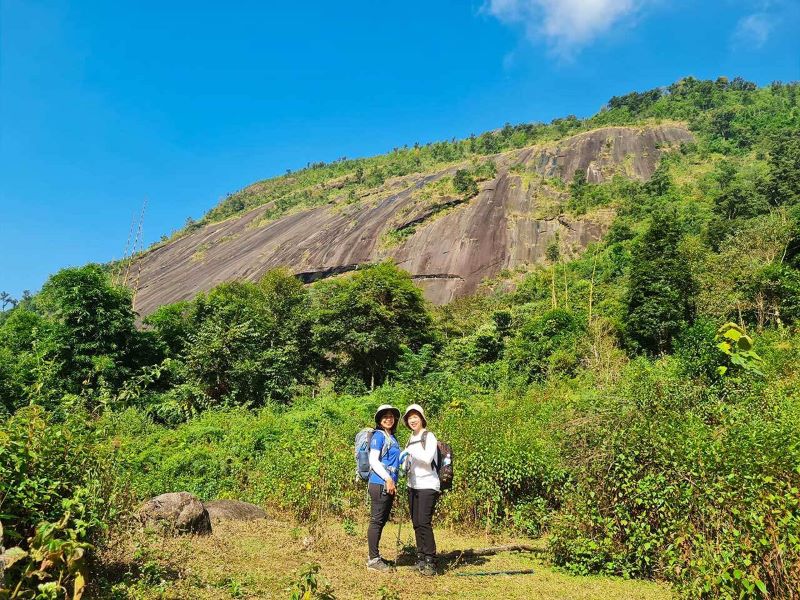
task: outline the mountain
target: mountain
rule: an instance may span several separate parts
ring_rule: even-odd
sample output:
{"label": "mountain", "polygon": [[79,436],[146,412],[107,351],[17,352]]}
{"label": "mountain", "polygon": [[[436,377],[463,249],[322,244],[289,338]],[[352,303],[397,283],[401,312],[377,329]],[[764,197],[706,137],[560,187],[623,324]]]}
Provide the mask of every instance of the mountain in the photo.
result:
{"label": "mountain", "polygon": [[[378,166],[365,174],[361,161],[348,161],[319,182],[304,186],[303,178],[288,176],[257,183],[234,195],[206,217],[206,223],[143,254],[133,269],[140,274],[135,309],[145,316],[163,304],[188,299],[227,280],[258,280],[269,268],[286,267],[307,282],[355,269],[359,265],[388,259],[409,272],[431,302],[440,304],[475,292],[485,278],[495,277],[501,270],[544,262],[546,248],[556,240],[563,254],[573,255],[601,237],[612,219],[607,209],[580,216],[565,210],[569,196],[567,185],[578,172],[590,183],[606,182],[616,175],[645,182],[650,178],[662,154],[694,139],[685,125],[678,123],[604,127],[492,154],[468,153],[462,160],[441,160],[430,169],[419,159],[419,171],[387,178]],[[425,148],[395,150],[394,154],[425,154]],[[487,135],[451,145],[477,145]],[[217,222],[231,206],[240,212]],[[260,205],[242,212],[248,200]]]}

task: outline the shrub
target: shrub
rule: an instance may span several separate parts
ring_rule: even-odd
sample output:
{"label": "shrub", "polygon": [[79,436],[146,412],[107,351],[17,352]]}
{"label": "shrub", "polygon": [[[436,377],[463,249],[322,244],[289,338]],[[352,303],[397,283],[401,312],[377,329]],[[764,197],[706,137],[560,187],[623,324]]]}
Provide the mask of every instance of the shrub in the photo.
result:
{"label": "shrub", "polygon": [[564,508],[555,523],[551,546],[556,563],[578,573],[595,572],[642,577],[659,576],[673,581],[690,597],[752,597],[760,590],[767,597],[790,597],[800,582],[798,533],[800,526],[800,504],[797,491],[800,486],[800,406],[796,395],[764,394],[762,386],[737,383],[730,393],[723,387],[716,393],[682,379],[678,365],[666,359],[654,364],[638,360],[631,365],[615,396],[597,406],[595,418],[589,419],[577,434],[593,448],[591,461],[572,450],[574,482],[565,493]]}
{"label": "shrub", "polygon": [[110,466],[109,455],[99,440],[98,432],[88,423],[87,414],[75,405],[66,421],[54,424],[42,408],[33,406],[20,410],[4,422],[0,437],[0,503],[5,545],[14,547],[15,561],[6,572],[6,581],[13,590],[18,584],[23,592],[33,595],[41,583],[51,590],[55,597],[59,597],[68,581],[75,579],[76,588],[82,586],[85,576],[83,555],[117,512],[117,490]]}
{"label": "shrub", "polygon": [[458,169],[453,178],[453,185],[456,192],[460,194],[466,199],[473,197],[478,194],[478,187],[474,177],[470,172],[464,169]]}
{"label": "shrub", "polygon": [[586,324],[584,320],[574,313],[561,309],[557,309],[548,312],[525,323],[514,338],[510,340],[507,351],[509,363],[514,370],[525,374],[532,380],[545,378],[549,375],[573,375],[585,351]]}

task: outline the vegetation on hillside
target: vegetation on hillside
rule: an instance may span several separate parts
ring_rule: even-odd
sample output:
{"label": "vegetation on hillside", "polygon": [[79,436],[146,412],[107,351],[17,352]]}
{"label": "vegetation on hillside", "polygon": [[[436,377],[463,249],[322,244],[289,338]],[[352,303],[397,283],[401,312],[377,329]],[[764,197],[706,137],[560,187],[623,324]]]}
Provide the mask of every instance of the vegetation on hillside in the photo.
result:
{"label": "vegetation on hillside", "polygon": [[730,154],[741,154],[758,148],[771,133],[797,128],[800,123],[797,86],[778,83],[759,89],[738,77],[732,80],[722,77],[714,81],[698,80],[690,77],[663,88],[612,98],[599,113],[584,120],[571,116],[555,119],[550,123],[507,124],[500,129],[461,140],[442,141],[397,148],[386,154],[368,158],[349,159],[344,157],[329,163],[322,162],[310,163],[303,169],[258,182],[229,195],[200,220],[189,224],[184,232],[228,218],[259,206],[271,204],[266,216],[272,220],[291,210],[364,197],[390,178],[425,172],[448,165],[559,139],[603,126],[640,124],[649,121],[687,121],[691,129],[701,134],[707,150]]}
{"label": "vegetation on hillside", "polygon": [[[290,510],[300,519],[360,517],[364,491],[352,482],[352,437],[380,403],[423,403],[435,432],[452,444],[456,458],[456,487],[442,499],[440,516],[450,521],[547,536],[551,561],[573,572],[667,579],[686,597],[797,597],[800,582],[800,180],[800,86],[777,84],[758,89],[744,81],[685,79],[667,88],[612,99],[606,109],[589,120],[565,119],[553,124],[509,127],[468,140],[397,151],[374,159],[321,165],[265,183],[264,190],[362,173],[346,186],[366,186],[376,167],[392,175],[391,164],[426,165],[517,147],[600,125],[659,119],[686,119],[696,132],[698,141],[665,158],[647,184],[621,180],[592,185],[578,175],[569,187],[570,203],[581,211],[610,206],[617,215],[606,239],[570,261],[556,244],[546,252],[550,263],[518,277],[513,291],[494,291],[437,308],[427,306],[407,275],[386,262],[305,287],[284,270],[273,271],[258,283],[227,283],[188,302],[161,307],[137,330],[128,290],[114,287],[96,264],[54,274],[40,294],[6,306],[0,317],[0,514],[4,527],[3,545],[16,549],[5,580],[29,597],[56,597],[89,575],[82,558],[124,511],[146,496],[181,489],[205,498],[234,497]],[[212,217],[221,218],[265,201],[254,191]],[[457,179],[459,192],[468,196],[478,175],[463,172]],[[59,549],[52,561],[41,563],[43,548]]]}

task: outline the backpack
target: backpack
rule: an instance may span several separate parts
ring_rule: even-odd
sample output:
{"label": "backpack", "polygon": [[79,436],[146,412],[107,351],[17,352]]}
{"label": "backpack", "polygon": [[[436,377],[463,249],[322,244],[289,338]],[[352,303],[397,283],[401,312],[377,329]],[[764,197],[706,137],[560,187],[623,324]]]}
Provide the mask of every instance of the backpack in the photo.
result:
{"label": "backpack", "polygon": [[[449,444],[437,439],[437,454],[432,465],[438,474],[440,482],[440,491],[444,492],[452,488],[453,479],[454,475],[452,461],[452,450]],[[428,432],[427,430],[423,432],[421,442],[424,449]]]}
{"label": "backpack", "polygon": [[[354,451],[356,466],[356,481],[368,481],[371,471],[369,460],[370,444],[376,429],[368,427],[361,430],[355,435]],[[391,438],[384,434],[384,443],[379,455],[379,460],[382,460],[388,450],[391,443]]]}

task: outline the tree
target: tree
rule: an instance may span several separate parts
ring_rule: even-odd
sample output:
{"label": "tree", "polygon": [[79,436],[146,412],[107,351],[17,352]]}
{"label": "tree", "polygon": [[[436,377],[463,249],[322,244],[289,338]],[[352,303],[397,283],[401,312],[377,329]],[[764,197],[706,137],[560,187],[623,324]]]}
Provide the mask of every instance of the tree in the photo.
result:
{"label": "tree", "polygon": [[582,213],[586,211],[586,207],[585,203],[588,187],[586,172],[584,169],[579,169],[574,172],[572,181],[570,185],[570,206],[577,212]]}
{"label": "tree", "polygon": [[724,140],[729,140],[732,136],[734,131],[733,127],[734,121],[737,116],[737,110],[731,107],[723,107],[716,110],[711,113],[711,127],[712,133],[720,137]]}
{"label": "tree", "polygon": [[769,212],[769,205],[766,199],[759,189],[758,179],[753,177],[749,178],[737,176],[736,169],[727,161],[722,163],[716,177],[720,187],[720,194],[714,200],[714,212],[722,218],[728,220],[740,218],[749,219]]}
{"label": "tree", "polygon": [[185,334],[181,332],[185,320],[181,314],[164,314],[161,320],[161,331],[179,339],[185,335],[187,339],[184,353],[190,387],[199,389],[210,403],[229,403],[248,406],[261,406],[266,400],[288,401],[295,386],[310,381],[315,373],[314,367],[318,362],[312,345],[307,292],[302,283],[285,270],[275,270],[268,273],[257,284],[242,282],[222,284],[207,294],[197,298],[191,317],[194,322]]}
{"label": "tree", "polygon": [[431,338],[431,319],[426,310],[421,292],[412,282],[410,276],[389,262],[360,269],[351,275],[319,282],[312,290],[314,318],[313,333],[316,345],[331,356],[342,375],[355,374],[372,388],[383,381],[402,353],[403,346],[407,346],[414,352]]}
{"label": "tree", "polygon": [[577,368],[582,354],[586,349],[586,321],[574,313],[563,309],[554,309],[527,321],[520,329],[517,335],[509,341],[507,352],[509,362],[515,370],[526,375],[530,380],[541,379],[549,375],[560,375],[571,374]]}
{"label": "tree", "polygon": [[769,158],[770,172],[763,191],[772,206],[791,205],[800,204],[800,130],[786,131],[776,137],[773,143]]}
{"label": "tree", "polygon": [[756,273],[753,278],[745,283],[745,291],[749,309],[747,314],[756,324],[759,331],[768,323],[781,324],[797,322],[800,317],[800,271],[782,264],[770,263]]}
{"label": "tree", "polygon": [[655,355],[671,350],[673,337],[694,320],[697,287],[686,259],[679,248],[682,236],[676,212],[672,210],[655,212],[649,228],[635,247],[632,254],[629,284],[626,300],[625,328],[628,340],[633,347]]}
{"label": "tree", "polygon": [[476,195],[479,190],[474,178],[467,169],[458,169],[453,178],[453,185],[456,192],[463,195],[464,199],[468,199]]}
{"label": "tree", "polygon": [[192,303],[183,301],[159,307],[156,311],[144,318],[144,324],[155,332],[158,339],[164,347],[164,352],[167,357],[180,357],[189,343],[189,337],[196,327],[192,317]]}
{"label": "tree", "polygon": [[650,179],[644,186],[644,191],[653,197],[661,197],[666,195],[672,187],[672,182],[669,173],[669,168],[668,161],[662,158]]}
{"label": "tree", "polygon": [[65,269],[52,276],[45,284],[35,302],[45,317],[53,322],[48,339],[42,341],[52,348],[51,359],[60,364],[60,375],[68,392],[75,393],[94,387],[101,379],[112,386],[117,386],[135,369],[154,360],[154,349],[148,346],[149,337],[136,330],[130,289],[112,285],[107,275],[99,265],[91,264],[84,267]]}
{"label": "tree", "polygon": [[558,304],[555,284],[556,270],[556,266],[560,259],[560,237],[557,231],[553,238],[546,248],[545,253],[546,257],[551,264],[551,296],[552,308],[556,309]]}
{"label": "tree", "polygon": [[0,294],[0,310],[5,311],[7,306],[10,305],[13,309],[17,304],[17,300],[12,297],[8,292],[2,291]]}

